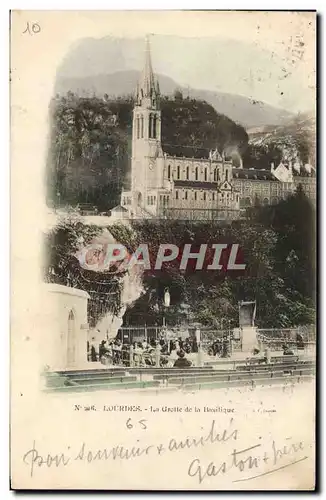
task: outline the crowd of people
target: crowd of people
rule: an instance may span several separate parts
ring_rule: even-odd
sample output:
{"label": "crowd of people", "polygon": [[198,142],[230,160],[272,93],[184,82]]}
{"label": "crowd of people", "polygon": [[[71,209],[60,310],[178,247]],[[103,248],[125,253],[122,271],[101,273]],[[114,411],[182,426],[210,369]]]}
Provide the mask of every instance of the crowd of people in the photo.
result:
{"label": "crowd of people", "polygon": [[[127,341],[123,342],[118,338],[108,340],[104,340],[97,346],[88,344],[88,361],[94,362],[99,361],[104,364],[108,365],[130,366],[130,364],[143,367],[150,366],[157,366],[159,356],[159,366],[163,367],[180,366],[190,366],[191,362],[186,358],[193,353],[198,353],[198,344],[195,337],[190,337],[183,339],[180,337],[168,340],[162,336],[158,339],[150,338],[131,343]],[[232,344],[226,335],[200,347],[210,356],[225,358],[231,357],[232,351]],[[256,356],[262,352],[262,345],[268,345],[271,351],[273,346],[268,342],[264,342],[261,338],[258,346],[253,349],[253,355]],[[284,355],[293,355],[294,352],[287,342],[283,342],[282,349]],[[304,341],[301,335],[298,334],[295,342],[297,349],[304,348]]]}
{"label": "crowd of people", "polygon": [[223,338],[219,338],[214,341],[209,347],[208,350],[208,354],[212,356],[216,356],[224,358],[227,358],[231,356],[231,349],[232,345],[228,336],[224,336]]}
{"label": "crowd of people", "polygon": [[139,341],[134,343],[126,342],[122,343],[120,339],[103,340],[97,348],[93,345],[88,345],[88,360],[92,362],[99,361],[104,364],[126,366],[130,366],[131,361],[134,366],[156,366],[158,356],[160,366],[191,366],[191,361],[187,359],[186,355],[198,352],[198,345],[195,338],[182,339],[181,337],[170,340],[161,337],[159,340],[151,339]]}

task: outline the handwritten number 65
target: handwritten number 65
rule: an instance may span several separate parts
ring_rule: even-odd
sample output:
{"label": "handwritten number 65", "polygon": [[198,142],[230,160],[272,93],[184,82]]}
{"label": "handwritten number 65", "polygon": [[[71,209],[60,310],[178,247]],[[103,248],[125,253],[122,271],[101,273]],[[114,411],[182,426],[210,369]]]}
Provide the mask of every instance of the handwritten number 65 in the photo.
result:
{"label": "handwritten number 65", "polygon": [[[147,428],[146,423],[145,425],[146,420],[142,419],[137,422],[141,426],[142,430],[146,430]],[[133,419],[129,418],[126,423],[126,427],[129,429],[131,429],[135,426],[132,424],[132,420]]]}

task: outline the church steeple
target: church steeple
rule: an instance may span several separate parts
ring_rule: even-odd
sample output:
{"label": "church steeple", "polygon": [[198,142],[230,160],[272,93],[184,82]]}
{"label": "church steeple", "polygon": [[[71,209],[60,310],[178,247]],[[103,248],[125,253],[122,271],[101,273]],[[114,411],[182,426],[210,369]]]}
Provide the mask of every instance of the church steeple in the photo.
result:
{"label": "church steeple", "polygon": [[138,105],[147,107],[156,108],[158,104],[159,92],[159,87],[154,75],[151,58],[149,37],[147,35],[146,39],[145,52],[145,62],[143,70],[139,81],[137,85],[136,96]]}

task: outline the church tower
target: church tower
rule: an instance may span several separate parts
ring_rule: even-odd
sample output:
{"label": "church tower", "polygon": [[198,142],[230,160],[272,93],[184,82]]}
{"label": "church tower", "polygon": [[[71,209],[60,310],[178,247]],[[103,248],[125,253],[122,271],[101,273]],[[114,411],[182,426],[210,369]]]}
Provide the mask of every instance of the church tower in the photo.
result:
{"label": "church tower", "polygon": [[145,52],[145,64],[139,81],[137,85],[133,115],[132,138],[131,182],[131,188],[133,195],[133,204],[142,207],[146,204],[145,199],[147,191],[156,187],[161,183],[158,165],[157,158],[163,156],[161,145],[161,125],[160,94],[159,85],[154,76],[151,59],[149,40],[147,37]]}

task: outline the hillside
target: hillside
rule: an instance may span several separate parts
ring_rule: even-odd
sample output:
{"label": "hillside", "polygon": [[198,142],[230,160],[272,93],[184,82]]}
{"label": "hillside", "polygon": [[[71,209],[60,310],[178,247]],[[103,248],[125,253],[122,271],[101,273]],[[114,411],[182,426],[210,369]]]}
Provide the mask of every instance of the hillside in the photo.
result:
{"label": "hillside", "polygon": [[[183,87],[169,77],[162,75],[157,75],[159,81],[162,94],[167,95],[173,94],[176,89],[180,89],[184,96],[188,96],[195,99],[204,100],[213,106],[217,112],[225,115],[237,123],[241,124],[246,127],[259,127],[267,125],[280,125],[293,116],[289,112],[269,105],[266,103],[255,101],[240,95],[209,91],[204,89],[196,89],[189,87]],[[101,97],[106,93],[111,97],[130,95],[134,93],[140,72],[132,70],[126,71],[120,71],[110,74],[99,74],[94,76],[76,77],[66,77],[58,73],[55,89],[55,93],[64,94],[71,91],[82,97],[91,96],[95,95]]]}
{"label": "hillside", "polygon": [[249,168],[267,168],[272,161],[276,163],[282,160],[290,160],[293,162],[300,161],[302,164],[309,163],[316,167],[315,154],[315,146],[316,123],[315,117],[311,114],[299,114],[291,119],[283,125],[276,127],[269,126],[258,128],[248,130],[249,140],[249,145],[244,157],[244,164]]}

